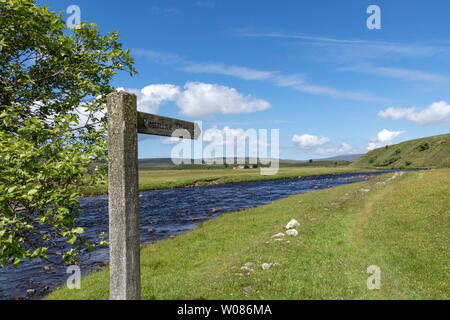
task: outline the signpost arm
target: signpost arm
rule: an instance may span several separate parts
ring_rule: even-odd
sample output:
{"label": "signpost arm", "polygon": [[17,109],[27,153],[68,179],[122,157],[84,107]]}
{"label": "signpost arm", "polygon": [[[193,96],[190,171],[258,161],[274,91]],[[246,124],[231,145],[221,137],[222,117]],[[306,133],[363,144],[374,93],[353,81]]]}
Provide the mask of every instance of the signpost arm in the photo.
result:
{"label": "signpost arm", "polygon": [[109,157],[108,162],[109,226],[110,274],[110,300],[140,300],[140,252],[139,219],[138,176],[137,129],[137,101],[135,95],[124,92],[115,92],[107,95],[108,129],[108,149]]}

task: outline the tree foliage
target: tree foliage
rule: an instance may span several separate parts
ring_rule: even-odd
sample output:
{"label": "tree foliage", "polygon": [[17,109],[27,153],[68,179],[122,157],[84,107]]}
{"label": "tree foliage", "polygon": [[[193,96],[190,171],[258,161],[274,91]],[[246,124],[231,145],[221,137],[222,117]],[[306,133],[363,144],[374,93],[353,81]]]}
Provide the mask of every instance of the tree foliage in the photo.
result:
{"label": "tree foliage", "polygon": [[[46,7],[37,7],[34,0],[0,0],[0,264],[13,263],[17,265],[21,260],[38,258],[73,263],[81,250],[92,249],[95,244],[84,241],[82,237],[83,229],[76,224],[81,210],[77,199],[81,187],[87,183],[95,183],[102,180],[104,171],[93,165],[106,158],[106,117],[104,112],[106,95],[114,90],[111,84],[114,75],[121,70],[128,72],[132,75],[136,73],[128,50],[123,51],[117,31],[103,36],[96,25],[84,23],[72,30],[67,29],[62,15],[52,12]],[[61,240],[69,244],[62,249]]]}

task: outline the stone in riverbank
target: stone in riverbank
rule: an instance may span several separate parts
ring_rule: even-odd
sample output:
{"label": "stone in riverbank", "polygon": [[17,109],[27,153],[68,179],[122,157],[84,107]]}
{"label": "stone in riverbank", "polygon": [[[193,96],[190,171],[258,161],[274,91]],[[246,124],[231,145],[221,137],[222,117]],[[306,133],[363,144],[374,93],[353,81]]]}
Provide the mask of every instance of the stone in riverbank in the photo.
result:
{"label": "stone in riverbank", "polygon": [[298,231],[295,229],[289,229],[291,230],[287,230],[286,233],[287,235],[292,236],[296,236],[298,235]]}
{"label": "stone in riverbank", "polygon": [[263,270],[267,270],[271,268],[273,264],[271,263],[264,263],[263,265],[262,263],[262,268]]}
{"label": "stone in riverbank", "polygon": [[283,233],[279,233],[274,235],[270,238],[276,238],[285,237],[285,234]]}
{"label": "stone in riverbank", "polygon": [[264,270],[268,270],[273,267],[281,267],[281,264],[277,262],[273,263],[263,263],[262,265],[262,269]]}
{"label": "stone in riverbank", "polygon": [[292,229],[296,227],[299,227],[300,225],[300,224],[297,220],[293,219],[286,225],[286,229]]}

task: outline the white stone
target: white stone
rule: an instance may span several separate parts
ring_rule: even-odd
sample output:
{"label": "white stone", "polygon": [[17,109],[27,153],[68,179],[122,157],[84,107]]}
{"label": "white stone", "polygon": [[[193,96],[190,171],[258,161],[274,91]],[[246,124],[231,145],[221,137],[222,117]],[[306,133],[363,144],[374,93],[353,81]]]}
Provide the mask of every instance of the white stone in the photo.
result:
{"label": "white stone", "polygon": [[263,265],[262,263],[262,268],[263,270],[267,270],[271,268],[273,264],[271,263],[264,263]]}
{"label": "white stone", "polygon": [[282,265],[280,263],[276,262],[272,265],[275,267],[279,267]]}
{"label": "white stone", "polygon": [[279,233],[274,235],[270,238],[274,238],[283,237],[286,235],[283,233]]}
{"label": "white stone", "polygon": [[253,266],[253,263],[252,262],[248,262],[244,264],[245,267],[249,267]]}
{"label": "white stone", "polygon": [[296,236],[298,235],[298,231],[295,229],[289,229],[291,230],[287,230],[286,233],[287,235],[292,236]]}
{"label": "white stone", "polygon": [[251,272],[254,270],[246,266],[244,266],[240,268],[242,270]]}
{"label": "white stone", "polygon": [[300,224],[297,220],[293,219],[286,225],[286,229],[292,229],[296,227],[299,227],[300,225]]}

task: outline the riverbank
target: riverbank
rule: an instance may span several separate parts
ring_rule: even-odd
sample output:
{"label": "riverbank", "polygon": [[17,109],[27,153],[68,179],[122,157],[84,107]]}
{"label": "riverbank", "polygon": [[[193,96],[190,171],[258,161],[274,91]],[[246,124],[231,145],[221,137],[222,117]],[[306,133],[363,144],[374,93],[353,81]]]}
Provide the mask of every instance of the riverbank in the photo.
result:
{"label": "riverbank", "polygon": [[[450,262],[448,257],[449,193],[450,169],[421,172],[406,172],[401,175],[387,174],[368,181],[290,197],[258,208],[227,214],[201,224],[198,229],[172,239],[141,247],[142,299],[448,299],[450,290],[448,280]],[[108,299],[108,269],[107,269],[82,279],[81,290],[59,289],[50,295],[49,299]],[[366,280],[370,276],[366,272],[369,265],[377,265],[381,270],[381,290],[367,290]],[[276,242],[272,236],[285,230],[285,225],[293,218],[299,221],[298,236],[287,236]],[[277,263],[267,270],[262,269],[263,263]],[[248,264],[250,270],[240,270],[248,261],[254,264]]]}
{"label": "riverbank", "polygon": [[[245,169],[241,170],[225,169],[214,169],[210,170],[196,169],[172,170],[139,170],[139,190],[144,191],[162,189],[183,188],[183,187],[231,183],[292,178],[300,177],[346,173],[363,171],[359,168],[346,166],[339,166],[337,167],[294,167],[280,168],[276,175],[264,176],[260,174],[260,169]],[[82,194],[86,196],[102,195],[107,194],[107,184],[91,187],[86,187],[82,190]],[[363,170],[366,171],[373,171],[374,169]]]}

